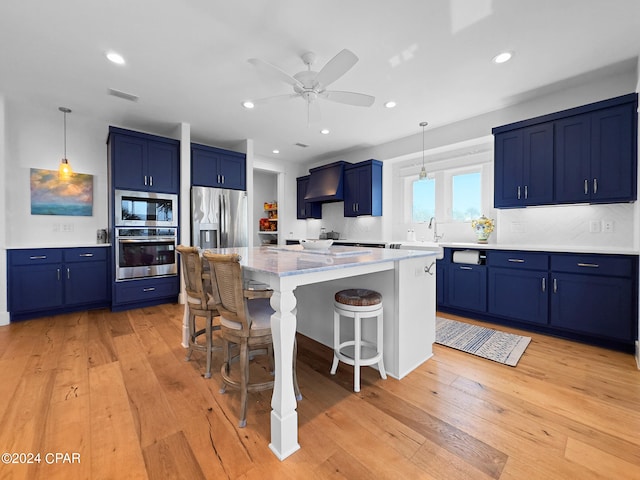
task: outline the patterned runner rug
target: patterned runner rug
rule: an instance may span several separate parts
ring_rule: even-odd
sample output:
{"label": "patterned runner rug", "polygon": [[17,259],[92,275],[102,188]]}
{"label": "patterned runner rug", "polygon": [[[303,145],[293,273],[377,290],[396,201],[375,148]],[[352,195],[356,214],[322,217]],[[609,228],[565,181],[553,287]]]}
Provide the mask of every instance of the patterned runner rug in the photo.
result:
{"label": "patterned runner rug", "polygon": [[527,337],[503,332],[479,326],[437,317],[436,322],[436,343],[469,353],[494,361],[511,366],[516,366],[520,358],[531,341],[531,337]]}

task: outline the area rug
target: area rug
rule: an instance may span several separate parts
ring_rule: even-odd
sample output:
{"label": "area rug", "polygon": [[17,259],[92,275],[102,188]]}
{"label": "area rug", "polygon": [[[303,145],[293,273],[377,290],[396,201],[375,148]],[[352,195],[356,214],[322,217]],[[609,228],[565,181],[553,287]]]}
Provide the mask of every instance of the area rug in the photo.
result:
{"label": "area rug", "polygon": [[436,343],[479,356],[494,361],[511,366],[516,366],[530,342],[531,338],[499,331],[479,326],[437,317],[436,322]]}

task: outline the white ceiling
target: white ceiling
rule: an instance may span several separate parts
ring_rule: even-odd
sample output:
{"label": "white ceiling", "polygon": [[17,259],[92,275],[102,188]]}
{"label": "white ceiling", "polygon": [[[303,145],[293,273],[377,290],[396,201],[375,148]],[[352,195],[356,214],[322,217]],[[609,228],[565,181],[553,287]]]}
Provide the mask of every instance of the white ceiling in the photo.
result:
{"label": "white ceiling", "polygon": [[[556,83],[639,56],[640,45],[640,0],[326,0],[313,2],[301,0],[2,0],[0,7],[0,93],[47,108],[69,107],[81,118],[97,118],[117,126],[172,136],[181,121],[191,125],[192,141],[227,147],[239,144],[244,138],[254,138],[256,155],[273,158],[272,149],[280,149],[279,158],[295,161],[328,158],[344,150],[375,145],[421,132],[420,121],[430,122],[426,130],[510,105]],[[361,108],[321,100],[322,121],[307,127],[305,102],[299,98],[246,111],[240,106],[243,100],[292,92],[288,85],[263,77],[247,60],[253,57],[272,63],[291,75],[305,69],[300,54],[315,51],[317,71],[344,47],[358,55],[360,61],[330,89],[363,92],[377,97],[373,107]],[[107,62],[104,53],[112,48],[128,60],[124,67]],[[492,57],[505,49],[515,52],[513,60],[503,65],[492,64]],[[132,102],[106,94],[111,88],[138,96],[140,101]],[[399,106],[391,110],[383,107],[386,100],[395,100]],[[328,136],[319,134],[320,127],[332,130]],[[294,145],[299,142],[310,146],[304,149]]]}

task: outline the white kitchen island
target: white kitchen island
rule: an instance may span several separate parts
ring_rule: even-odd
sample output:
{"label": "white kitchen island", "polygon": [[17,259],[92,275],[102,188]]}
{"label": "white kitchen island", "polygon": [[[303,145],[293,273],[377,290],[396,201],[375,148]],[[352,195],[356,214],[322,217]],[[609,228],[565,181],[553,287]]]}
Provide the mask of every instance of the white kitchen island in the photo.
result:
{"label": "white kitchen island", "polygon": [[[211,250],[217,253],[237,253],[242,256],[241,263],[245,276],[267,284],[274,290],[270,305],[275,311],[271,320],[274,345],[275,367],[275,379],[272,400],[270,448],[279,459],[283,460],[300,448],[298,441],[298,423],[292,373],[293,347],[296,330],[324,344],[331,345],[333,322],[333,294],[340,289],[360,287],[374,289],[382,293],[384,306],[384,356],[385,368],[390,376],[400,379],[432,356],[432,345],[435,339],[435,252],[334,246],[326,252],[312,253],[296,245],[283,247],[229,248]],[[332,359],[327,358],[327,371]],[[368,337],[365,329],[363,337]]]}

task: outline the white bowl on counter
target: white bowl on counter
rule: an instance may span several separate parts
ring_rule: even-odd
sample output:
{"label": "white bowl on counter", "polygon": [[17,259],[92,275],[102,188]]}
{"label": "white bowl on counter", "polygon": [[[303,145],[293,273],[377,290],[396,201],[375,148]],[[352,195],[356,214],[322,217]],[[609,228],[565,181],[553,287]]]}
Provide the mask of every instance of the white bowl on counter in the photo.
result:
{"label": "white bowl on counter", "polygon": [[298,241],[303,247],[304,249],[311,250],[328,250],[333,243],[333,239],[302,239]]}

